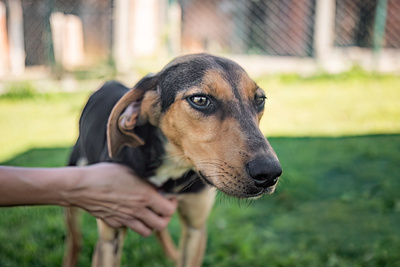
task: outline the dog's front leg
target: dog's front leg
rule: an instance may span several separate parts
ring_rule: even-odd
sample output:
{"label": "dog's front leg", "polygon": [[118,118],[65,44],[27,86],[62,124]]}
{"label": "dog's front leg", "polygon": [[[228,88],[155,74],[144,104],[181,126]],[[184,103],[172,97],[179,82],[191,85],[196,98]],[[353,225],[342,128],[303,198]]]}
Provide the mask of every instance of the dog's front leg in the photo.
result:
{"label": "dog's front leg", "polygon": [[120,266],[121,254],[122,253],[123,241],[126,234],[126,229],[122,228],[116,229],[109,226],[101,220],[97,218],[97,223],[99,235],[98,241],[93,255],[92,263],[92,267],[116,267]]}
{"label": "dog's front leg", "polygon": [[196,267],[201,266],[203,259],[207,239],[206,222],[213,205],[215,197],[215,190],[212,188],[208,188],[196,194],[185,194],[178,198],[178,209],[182,225],[182,230],[180,242],[180,255],[177,266],[182,267]]}

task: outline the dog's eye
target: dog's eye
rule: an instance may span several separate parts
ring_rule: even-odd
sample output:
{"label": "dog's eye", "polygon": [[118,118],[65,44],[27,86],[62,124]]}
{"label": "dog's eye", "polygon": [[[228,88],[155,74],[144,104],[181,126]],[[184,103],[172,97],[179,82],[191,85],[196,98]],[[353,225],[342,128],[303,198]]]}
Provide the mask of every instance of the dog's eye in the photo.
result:
{"label": "dog's eye", "polygon": [[203,96],[192,96],[188,98],[190,103],[196,107],[203,108],[204,108],[208,107],[210,105],[210,101],[207,97]]}
{"label": "dog's eye", "polygon": [[265,103],[266,96],[255,96],[255,105],[259,108],[261,109],[261,107],[262,109]]}

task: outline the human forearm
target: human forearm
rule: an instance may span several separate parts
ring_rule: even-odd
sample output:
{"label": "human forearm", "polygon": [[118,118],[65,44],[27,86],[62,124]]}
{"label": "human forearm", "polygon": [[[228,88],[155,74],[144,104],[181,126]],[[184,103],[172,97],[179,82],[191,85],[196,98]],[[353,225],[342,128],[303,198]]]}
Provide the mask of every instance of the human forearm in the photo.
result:
{"label": "human forearm", "polygon": [[0,206],[36,205],[56,205],[67,206],[69,205],[63,193],[71,186],[69,184],[73,183],[74,179],[78,179],[81,175],[81,170],[78,168],[52,168],[48,169],[40,168],[30,168],[8,167],[0,166]]}

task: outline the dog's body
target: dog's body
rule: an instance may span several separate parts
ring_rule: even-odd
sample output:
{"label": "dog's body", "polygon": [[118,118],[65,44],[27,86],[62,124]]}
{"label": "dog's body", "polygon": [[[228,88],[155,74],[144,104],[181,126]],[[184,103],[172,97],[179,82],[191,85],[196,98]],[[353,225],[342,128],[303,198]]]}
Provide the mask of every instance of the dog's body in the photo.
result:
{"label": "dog's body", "polygon": [[[157,234],[168,256],[175,260],[178,266],[201,266],[206,240],[205,223],[214,201],[214,187],[229,195],[241,198],[254,197],[274,191],[281,169],[279,162],[273,150],[258,128],[258,124],[263,112],[265,95],[262,90],[252,81],[241,67],[229,60],[205,54],[198,54],[177,58],[157,74],[146,76],[131,90],[116,82],[109,82],[91,96],[81,116],[79,129],[80,134],[71,156],[70,165],[78,165],[83,161],[88,164],[104,161],[114,161],[129,166],[141,177],[148,180],[168,193],[180,193],[178,208],[182,224],[182,232],[179,254],[175,250],[166,231]],[[93,259],[93,266],[118,266],[125,230],[111,228],[98,219],[99,238]],[[75,208],[67,210],[67,220],[70,231],[68,242],[69,251],[64,260],[64,266],[75,266],[80,245],[75,213]]]}

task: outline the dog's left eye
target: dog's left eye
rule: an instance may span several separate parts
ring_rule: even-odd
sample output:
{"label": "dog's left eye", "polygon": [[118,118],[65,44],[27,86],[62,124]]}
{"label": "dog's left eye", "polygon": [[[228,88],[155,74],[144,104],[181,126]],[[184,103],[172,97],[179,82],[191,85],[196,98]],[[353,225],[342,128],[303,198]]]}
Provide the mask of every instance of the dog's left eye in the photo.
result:
{"label": "dog's left eye", "polygon": [[262,108],[264,107],[266,96],[255,96],[255,100],[254,98],[255,104],[256,106],[261,109]]}
{"label": "dog's left eye", "polygon": [[188,98],[190,103],[196,107],[199,108],[205,108],[209,106],[211,102],[210,101],[207,97],[203,96],[198,96],[198,95],[196,96],[192,96]]}

